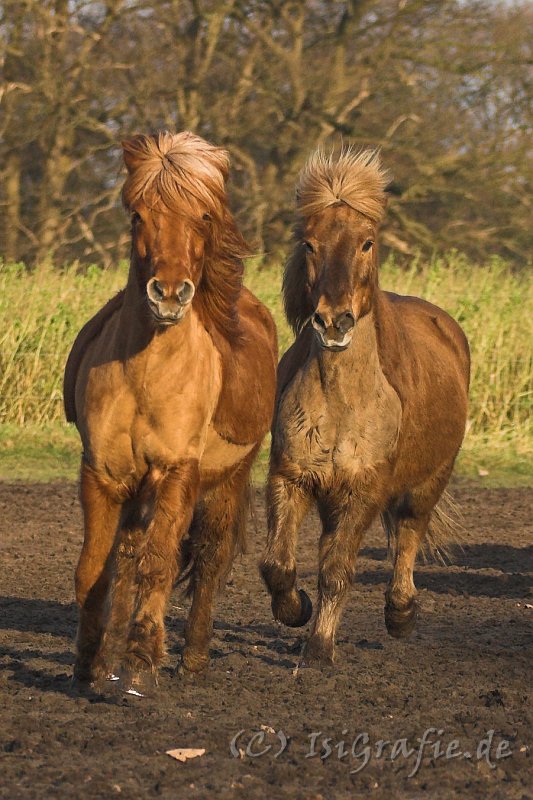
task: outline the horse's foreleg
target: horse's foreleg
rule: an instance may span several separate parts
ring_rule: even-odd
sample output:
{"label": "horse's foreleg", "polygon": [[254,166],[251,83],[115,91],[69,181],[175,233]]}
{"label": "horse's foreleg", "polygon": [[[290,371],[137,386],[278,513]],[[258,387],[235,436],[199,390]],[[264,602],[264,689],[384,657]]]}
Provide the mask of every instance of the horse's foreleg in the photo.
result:
{"label": "horse's foreleg", "polygon": [[191,532],[192,561],[189,588],[192,593],[192,603],[185,631],[185,645],[182,657],[182,667],[190,672],[199,672],[207,666],[209,661],[209,643],[212,631],[212,611],[215,594],[223,583],[231,567],[237,549],[243,549],[248,509],[247,497],[249,473],[256,451],[255,449],[239,467],[229,479],[207,493],[197,508]]}
{"label": "horse's foreleg", "polygon": [[305,647],[304,658],[305,663],[315,661],[332,663],[334,658],[335,636],[349,588],[354,578],[357,555],[364,533],[377,513],[377,509],[364,503],[359,497],[357,502],[350,498],[331,506],[328,502],[319,504],[323,527],[319,545],[319,567],[317,615],[312,633]]}
{"label": "horse's foreleg", "polygon": [[272,598],[272,611],[275,619],[291,627],[304,626],[310,619],[312,612],[311,600],[303,590],[297,590],[296,559],[296,550],[298,529],[309,506],[310,497],[292,482],[279,475],[269,475],[267,490],[268,526],[267,546],[261,562],[261,573]]}
{"label": "horse's foreleg", "polygon": [[80,608],[77,638],[77,653],[74,671],[74,678],[82,682],[89,682],[95,679],[95,657],[101,642],[104,620],[104,608],[109,582],[109,558],[119,519],[121,504],[120,499],[112,495],[100,482],[97,475],[88,464],[83,461],[81,469],[80,494],[84,518],[84,542],[75,575],[75,584],[76,598]]}
{"label": "horse's foreleg", "polygon": [[416,590],[413,578],[413,573],[416,556],[428,529],[430,514],[426,513],[416,517],[389,520],[391,528],[389,532],[393,549],[394,569],[392,579],[386,591],[385,620],[389,634],[396,638],[402,638],[410,635],[416,625]]}
{"label": "horse's foreleg", "polygon": [[95,677],[101,679],[119,670],[125,649],[135,602],[136,582],[136,563],[142,540],[146,533],[139,525],[130,526],[122,520],[111,558],[112,567],[107,596],[102,641],[95,660]]}
{"label": "horse's foreleg", "polygon": [[164,616],[167,602],[177,573],[179,542],[190,526],[198,489],[199,478],[198,463],[192,459],[178,464],[162,478],[157,488],[154,513],[135,561],[137,591],[125,655],[122,662],[122,680],[134,688],[156,678],[157,669],[164,655]]}

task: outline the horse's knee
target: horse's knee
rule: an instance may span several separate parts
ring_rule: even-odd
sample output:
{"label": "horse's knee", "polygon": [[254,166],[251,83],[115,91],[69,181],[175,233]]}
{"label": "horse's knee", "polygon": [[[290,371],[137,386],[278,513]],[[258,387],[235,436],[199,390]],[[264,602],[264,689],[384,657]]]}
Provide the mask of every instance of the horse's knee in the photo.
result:
{"label": "horse's knee", "polygon": [[353,577],[353,570],[348,569],[345,565],[339,562],[327,561],[322,564],[319,574],[318,585],[322,598],[330,600],[335,600],[344,595],[352,581]]}

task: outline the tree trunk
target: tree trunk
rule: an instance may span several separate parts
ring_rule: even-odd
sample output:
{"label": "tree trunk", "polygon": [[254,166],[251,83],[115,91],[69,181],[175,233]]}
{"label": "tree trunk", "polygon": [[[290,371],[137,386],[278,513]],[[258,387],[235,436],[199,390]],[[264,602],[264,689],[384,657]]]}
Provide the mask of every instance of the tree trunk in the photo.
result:
{"label": "tree trunk", "polygon": [[19,257],[19,242],[21,198],[20,192],[21,176],[21,160],[18,152],[12,150],[7,154],[4,175],[5,210],[4,221],[5,230],[4,239],[4,255],[7,262],[17,261]]}

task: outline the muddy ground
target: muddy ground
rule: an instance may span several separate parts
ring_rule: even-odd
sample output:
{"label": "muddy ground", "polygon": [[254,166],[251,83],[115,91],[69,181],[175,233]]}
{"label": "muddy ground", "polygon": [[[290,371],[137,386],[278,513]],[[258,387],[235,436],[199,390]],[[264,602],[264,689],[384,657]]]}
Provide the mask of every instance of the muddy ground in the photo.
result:
{"label": "muddy ground", "polygon": [[[417,632],[406,642],[388,638],[383,619],[383,595],[389,574],[384,535],[377,526],[366,537],[355,585],[341,625],[336,669],[294,671],[300,647],[299,632],[275,625],[256,567],[264,536],[262,497],[257,497],[257,531],[250,530],[249,553],[237,562],[226,591],[218,602],[210,670],[191,685],[171,674],[180,650],[186,602],[175,592],[168,615],[169,665],[162,673],[158,695],[152,698],[81,696],[70,685],[77,612],[73,600],[73,573],[81,541],[81,521],[74,484],[2,485],[0,493],[0,798],[114,798],[339,798],[531,798],[533,794],[530,748],[531,724],[532,523],[533,489],[491,490],[460,486],[453,490],[464,511],[465,545],[452,567],[419,566],[417,573],[421,613]],[[302,585],[314,595],[317,523],[309,518],[301,535],[300,558]],[[164,751],[180,747],[205,748],[205,755],[183,764],[171,759]],[[428,741],[419,758],[421,737]]]}

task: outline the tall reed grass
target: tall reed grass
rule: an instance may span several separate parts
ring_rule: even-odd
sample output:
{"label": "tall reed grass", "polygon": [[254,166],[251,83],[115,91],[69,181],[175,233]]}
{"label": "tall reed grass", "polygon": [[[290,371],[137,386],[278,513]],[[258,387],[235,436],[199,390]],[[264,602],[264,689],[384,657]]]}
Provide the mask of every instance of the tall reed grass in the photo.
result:
{"label": "tall reed grass", "polygon": [[47,265],[30,272],[21,264],[0,265],[0,423],[7,422],[23,425],[30,423],[43,424],[63,419],[62,394],[62,381],[64,365],[70,347],[80,327],[112,295],[124,285],[126,278],[125,268],[106,272],[91,266],[83,274],[74,266],[59,270]]}
{"label": "tall reed grass", "polygon": [[[533,280],[530,273],[514,274],[506,264],[496,259],[481,267],[472,266],[461,254],[452,253],[427,263],[415,262],[408,271],[400,269],[390,260],[381,267],[381,287],[402,293],[419,295],[443,307],[461,323],[469,339],[472,353],[469,436],[472,441],[503,450],[510,445],[524,455],[533,455]],[[62,373],[67,354],[79,328],[126,281],[126,266],[106,272],[94,267],[82,272],[74,265],[60,270],[47,266],[31,271],[18,264],[0,265],[0,422],[19,426],[48,424],[62,419]],[[292,336],[283,316],[280,292],[282,269],[267,269],[252,261],[247,265],[246,284],[270,307],[278,326],[281,352],[291,343]]]}

